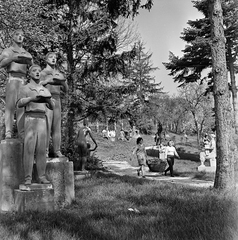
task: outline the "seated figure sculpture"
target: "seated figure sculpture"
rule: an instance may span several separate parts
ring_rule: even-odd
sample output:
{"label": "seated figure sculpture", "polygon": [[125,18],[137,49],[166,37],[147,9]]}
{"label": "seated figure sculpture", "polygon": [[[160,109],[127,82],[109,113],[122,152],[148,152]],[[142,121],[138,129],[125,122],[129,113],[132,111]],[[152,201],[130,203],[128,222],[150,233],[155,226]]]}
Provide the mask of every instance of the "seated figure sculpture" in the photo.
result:
{"label": "seated figure sculpture", "polygon": [[[216,167],[216,149],[215,134],[211,134],[210,137],[211,139],[209,143],[207,141],[204,147],[203,151],[200,152],[200,160],[201,164],[198,168],[198,171],[215,171]],[[206,160],[209,160],[210,162],[210,166],[208,167],[206,167],[204,163],[205,163]]]}
{"label": "seated figure sculpture", "polygon": [[[87,160],[88,157],[90,153],[90,151],[92,151],[96,150],[97,146],[97,144],[91,133],[91,131],[89,127],[88,128],[88,123],[87,119],[84,119],[83,123],[83,127],[80,128],[77,135],[76,141],[77,151],[79,155],[79,161],[76,162],[75,166],[75,170],[85,171],[86,170],[85,167]],[[88,136],[91,138],[95,145],[94,149],[90,149],[90,145],[87,141],[87,136]]]}
{"label": "seated figure sculpture", "polygon": [[25,181],[25,185],[31,185],[32,181],[32,174],[34,159],[35,156],[35,159],[39,183],[43,184],[47,184],[51,183],[46,179],[45,173],[46,167],[46,154],[45,156],[46,148],[47,129],[46,114],[46,108],[53,109],[54,104],[51,98],[51,95],[48,89],[39,84],[40,78],[41,67],[37,65],[32,65],[29,70],[29,74],[31,78],[29,83],[21,87],[19,93],[19,98],[16,105],[20,108],[23,108],[25,117],[24,130],[25,134],[24,143],[23,163],[24,167]]}

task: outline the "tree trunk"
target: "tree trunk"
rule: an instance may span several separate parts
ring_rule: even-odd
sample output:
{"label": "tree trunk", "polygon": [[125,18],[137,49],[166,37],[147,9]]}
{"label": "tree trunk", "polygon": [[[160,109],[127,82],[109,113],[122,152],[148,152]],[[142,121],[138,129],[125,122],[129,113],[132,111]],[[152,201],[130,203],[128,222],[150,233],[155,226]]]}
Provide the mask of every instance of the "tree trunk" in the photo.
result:
{"label": "tree trunk", "polygon": [[233,108],[234,115],[235,129],[236,134],[238,134],[238,103],[237,90],[235,77],[234,60],[232,55],[231,48],[229,42],[228,43],[228,62],[228,68],[230,73],[231,85],[232,100]]}
{"label": "tree trunk", "polygon": [[215,178],[214,187],[220,190],[232,190],[235,188],[234,173],[234,162],[235,146],[232,140],[234,130],[233,123],[233,118],[231,110],[230,98],[229,97],[228,80],[226,62],[225,42],[226,40],[224,35],[223,22],[223,18],[221,4],[221,0],[210,0],[209,6],[210,8],[211,34],[212,37],[211,42],[212,62],[213,76],[214,84],[213,91],[215,102],[215,110],[216,132],[217,160],[217,166]]}

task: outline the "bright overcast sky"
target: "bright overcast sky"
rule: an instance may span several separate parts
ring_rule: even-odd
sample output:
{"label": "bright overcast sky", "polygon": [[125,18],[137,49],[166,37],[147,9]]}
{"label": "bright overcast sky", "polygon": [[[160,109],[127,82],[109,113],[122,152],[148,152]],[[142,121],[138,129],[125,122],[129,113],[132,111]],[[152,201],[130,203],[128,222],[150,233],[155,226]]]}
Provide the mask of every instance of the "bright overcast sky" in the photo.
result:
{"label": "bright overcast sky", "polygon": [[169,52],[170,50],[176,55],[182,56],[181,50],[183,50],[185,45],[184,41],[180,39],[181,33],[184,30],[182,29],[187,27],[187,21],[201,18],[202,14],[198,12],[196,8],[193,7],[191,0],[154,0],[154,4],[152,9],[150,12],[146,10],[141,10],[139,15],[135,19],[138,25],[138,30],[141,36],[142,40],[146,43],[146,47],[145,51],[148,51],[152,53],[152,59],[154,66],[160,68],[154,74],[156,81],[161,82],[163,87],[164,87],[164,91],[169,92],[170,95],[177,93],[177,84],[173,82],[172,76],[168,76],[169,71],[166,70],[162,62],[168,62]]}

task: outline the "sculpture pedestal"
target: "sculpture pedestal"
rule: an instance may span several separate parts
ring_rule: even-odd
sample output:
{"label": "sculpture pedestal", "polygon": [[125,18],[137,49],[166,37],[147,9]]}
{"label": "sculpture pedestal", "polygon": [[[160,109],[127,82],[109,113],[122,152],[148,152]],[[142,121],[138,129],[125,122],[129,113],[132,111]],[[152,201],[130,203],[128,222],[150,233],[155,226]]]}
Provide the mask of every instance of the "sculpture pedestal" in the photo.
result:
{"label": "sculpture pedestal", "polygon": [[91,177],[91,173],[88,171],[74,171],[74,176],[75,180],[81,180],[85,178]]}
{"label": "sculpture pedestal", "polygon": [[216,159],[214,160],[210,159],[210,166],[206,166],[203,164],[202,163],[199,167],[198,165],[198,171],[201,172],[215,172],[216,170]]}
{"label": "sculpture pedestal", "polygon": [[1,141],[0,148],[0,211],[10,211],[14,210],[14,189],[17,189],[24,180],[23,167],[22,160],[23,150],[23,143],[17,139],[8,139]]}
{"label": "sculpture pedestal", "polygon": [[55,207],[54,200],[54,192],[53,188],[51,184],[33,184],[31,185],[26,187],[25,185],[20,185],[19,188],[21,189],[14,189],[15,199],[14,203],[15,207],[14,211],[22,212],[31,210],[36,211],[53,211]]}
{"label": "sculpture pedestal", "polygon": [[74,179],[73,162],[67,160],[69,159],[65,157],[61,158],[58,158],[48,159],[46,167],[46,175],[48,180],[52,183],[54,190],[54,197],[55,207],[57,208],[61,208],[68,205],[72,203],[72,202],[75,198]]}
{"label": "sculpture pedestal", "polygon": [[[216,155],[214,153],[208,154],[207,155],[205,151],[201,151],[203,152],[200,152],[200,158],[201,164],[202,165],[198,166],[198,171],[203,172],[215,172],[216,170]],[[209,162],[209,166],[205,166],[205,161],[208,161]]]}

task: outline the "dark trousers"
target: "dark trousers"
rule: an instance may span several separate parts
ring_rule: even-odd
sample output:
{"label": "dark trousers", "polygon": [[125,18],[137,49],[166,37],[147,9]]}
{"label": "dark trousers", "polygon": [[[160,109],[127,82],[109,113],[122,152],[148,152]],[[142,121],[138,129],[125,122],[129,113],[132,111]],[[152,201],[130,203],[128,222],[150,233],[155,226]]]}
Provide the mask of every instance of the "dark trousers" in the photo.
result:
{"label": "dark trousers", "polygon": [[167,162],[169,166],[165,171],[165,172],[170,171],[170,175],[173,176],[173,170],[174,160],[174,156],[167,156]]}

